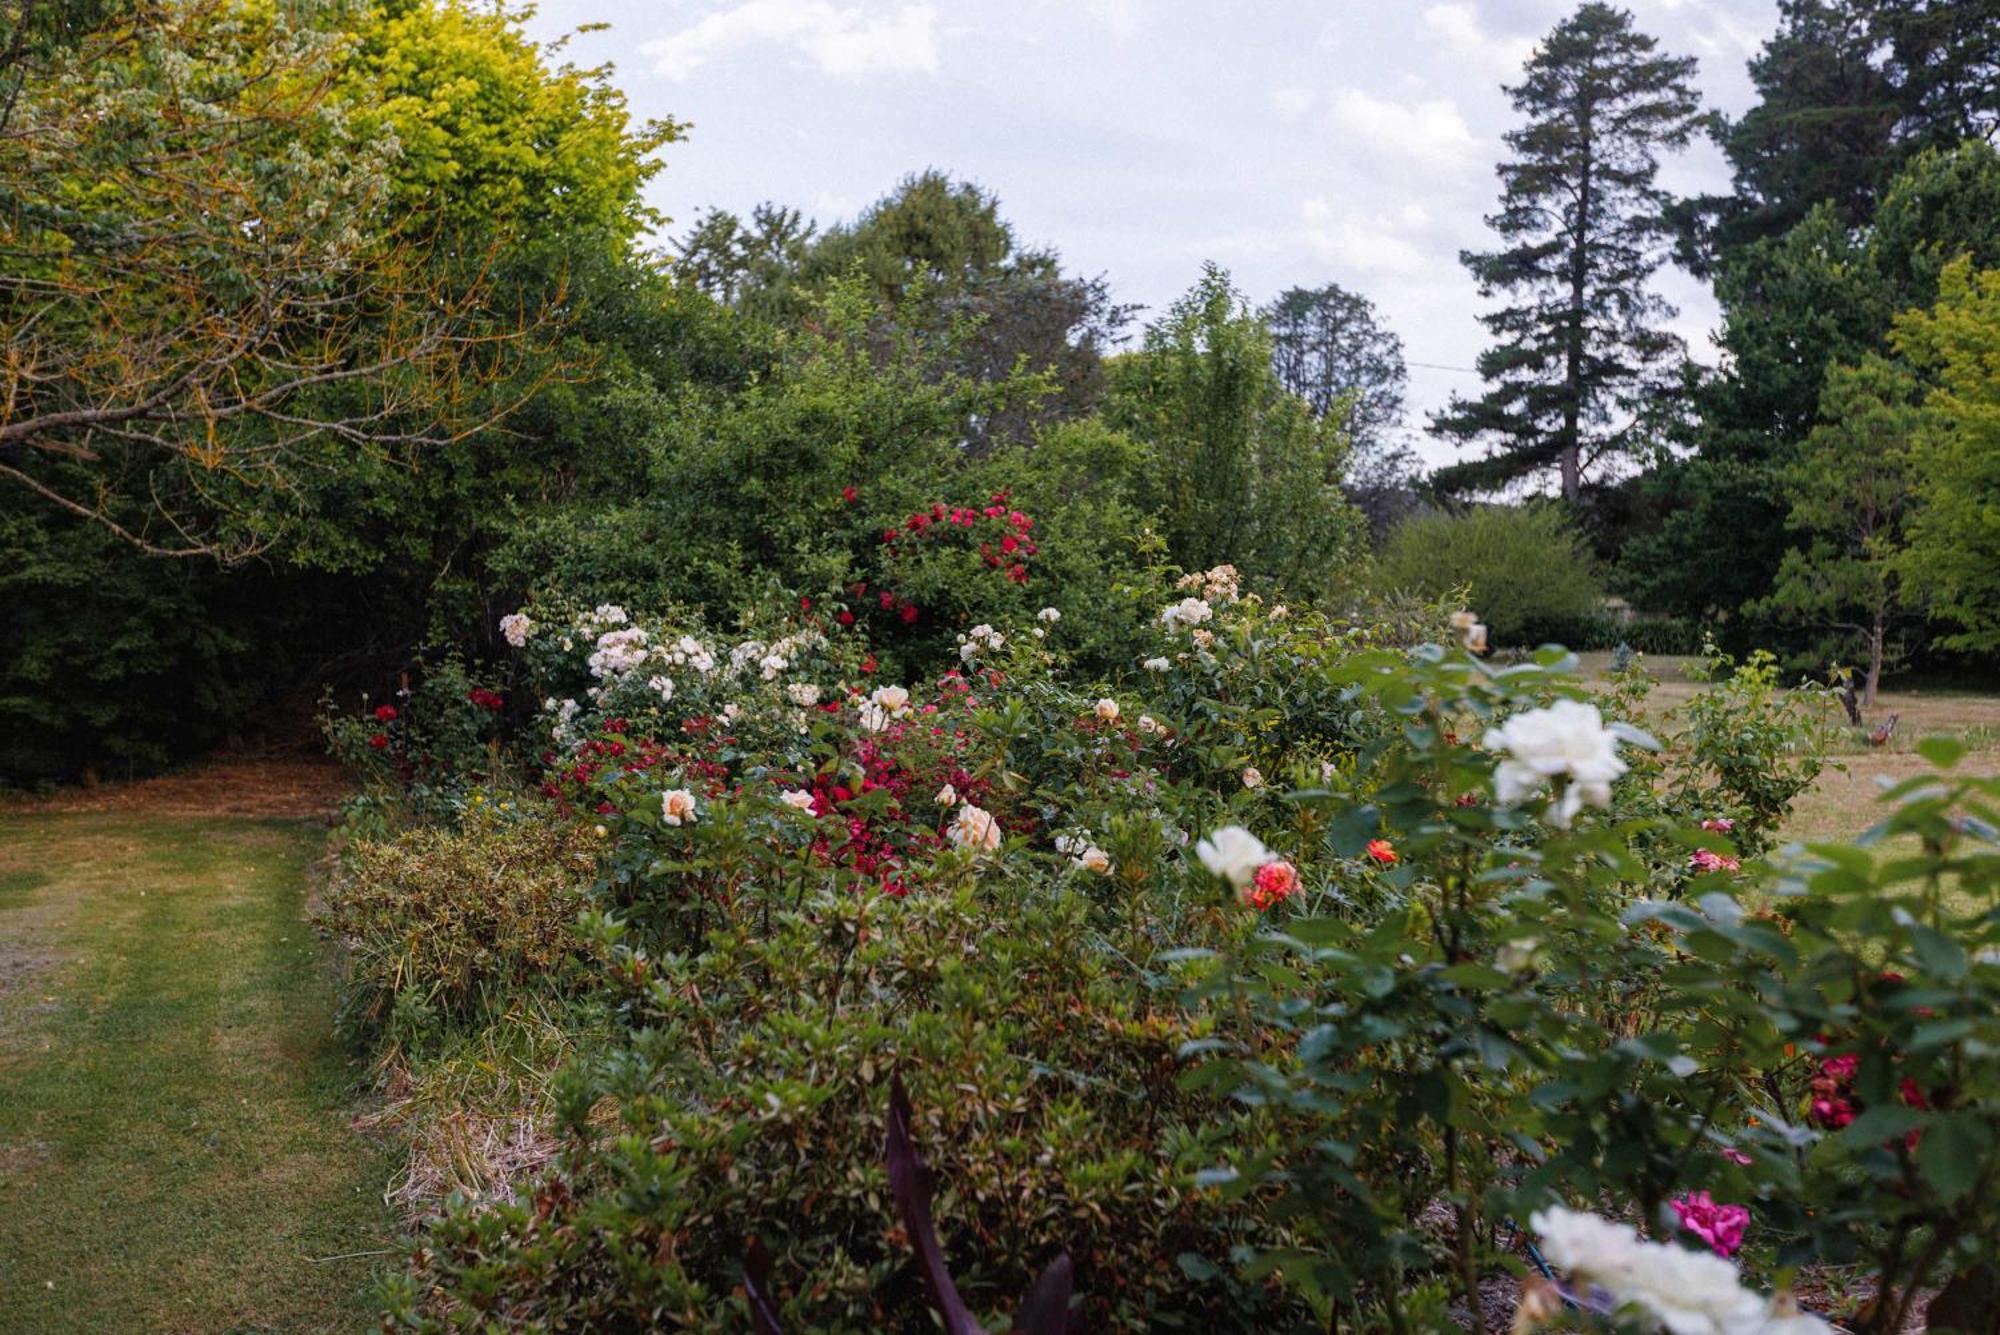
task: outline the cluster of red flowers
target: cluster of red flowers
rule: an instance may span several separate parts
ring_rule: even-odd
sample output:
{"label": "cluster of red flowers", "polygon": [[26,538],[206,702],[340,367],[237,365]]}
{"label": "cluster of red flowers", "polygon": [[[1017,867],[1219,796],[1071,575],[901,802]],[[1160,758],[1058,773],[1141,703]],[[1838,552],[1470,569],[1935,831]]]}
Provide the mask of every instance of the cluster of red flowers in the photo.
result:
{"label": "cluster of red flowers", "polygon": [[1811,1117],[1822,1125],[1834,1129],[1844,1128],[1853,1122],[1856,1116],[1856,1107],[1851,1097],[1851,1083],[1859,1065],[1859,1056],[1849,1054],[1823,1060],[1812,1084]]}
{"label": "cluster of red flowers", "polygon": [[[1851,1053],[1822,1059],[1811,1083],[1810,1117],[1817,1123],[1830,1129],[1845,1128],[1855,1121],[1861,1106],[1853,1084],[1860,1065],[1860,1056]],[[1947,1105],[1953,1100],[1950,1087],[1927,1091],[1912,1078],[1904,1075],[1898,1082],[1898,1095],[1905,1106],[1920,1112]],[[1903,975],[1886,970],[1875,979],[1875,987],[1898,987],[1904,983]],[[1923,1135],[1920,1129],[1909,1132],[1904,1138],[1905,1147],[1914,1152]],[[1915,1015],[1929,1015],[1929,1008],[1916,1008]],[[1820,1042],[1829,1041],[1822,1034]]]}
{"label": "cluster of red flowers", "polygon": [[485,687],[474,687],[468,693],[467,699],[472,704],[496,715],[504,710],[504,699],[500,694]]}
{"label": "cluster of red flowers", "polygon": [[685,721],[682,730],[695,740],[699,751],[692,754],[652,737],[628,738],[630,721],[620,718],[607,719],[602,726],[607,736],[590,739],[578,746],[572,760],[558,768],[559,753],[545,752],[540,756],[546,772],[539,790],[566,810],[575,805],[589,805],[599,814],[609,814],[616,809],[608,800],[589,803],[591,785],[605,774],[640,774],[665,766],[705,781],[706,794],[713,798],[726,790],[729,774],[727,766],[709,757],[721,748],[734,743],[735,738],[723,736],[710,718],[698,717]]}
{"label": "cluster of red flowers", "polygon": [[980,557],[989,568],[1001,571],[1009,581],[1021,584],[1028,583],[1028,560],[1038,554],[1038,546],[1028,534],[1035,524],[1033,518],[1010,505],[1008,492],[995,493],[984,508],[949,507],[937,502],[929,510],[912,513],[899,528],[886,529],[881,538],[894,557],[908,550],[910,543],[959,530],[977,538]]}
{"label": "cluster of red flowers", "polygon": [[1298,894],[1301,888],[1300,878],[1295,865],[1279,858],[1257,867],[1251,882],[1243,891],[1243,901],[1251,907],[1261,911],[1268,909]]}
{"label": "cluster of red flowers", "polygon": [[[372,710],[372,716],[378,724],[386,725],[398,720],[399,712],[395,706],[385,703]],[[386,732],[376,731],[368,737],[367,744],[374,750],[385,750],[390,744],[390,740]]]}

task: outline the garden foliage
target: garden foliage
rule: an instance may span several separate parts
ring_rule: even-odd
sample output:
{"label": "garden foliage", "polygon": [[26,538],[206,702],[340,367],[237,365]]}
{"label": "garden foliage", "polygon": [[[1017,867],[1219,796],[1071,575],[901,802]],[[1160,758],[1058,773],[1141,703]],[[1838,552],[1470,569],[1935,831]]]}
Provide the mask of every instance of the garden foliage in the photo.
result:
{"label": "garden foliage", "polygon": [[[1724,1253],[1741,1310],[1778,1322],[1796,1268],[1866,1262],[1883,1276],[1875,1329],[1930,1290],[1971,1291],[1996,1243],[1995,927],[1994,783],[1953,773],[1953,748],[1926,746],[1943,771],[1892,793],[1882,833],[1895,847],[1776,848],[1778,821],[1819,765],[1813,722],[1758,661],[1731,666],[1677,718],[1650,708],[1639,668],[1593,696],[1554,649],[1514,667],[1261,600],[1227,566],[1147,585],[1152,612],[1129,674],[1107,686],[1078,675],[1062,608],[969,629],[946,661],[906,686],[886,680],[862,628],[796,601],[725,635],[692,614],[534,603],[504,627],[543,706],[529,740],[543,777],[534,819],[576,832],[593,865],[589,907],[565,950],[617,1024],[578,1053],[548,1091],[564,1149],[509,1202],[447,1206],[387,1296],[397,1324],[426,1329],[751,1326],[743,1288],[748,1245],[769,1263],[759,1287],[787,1329],[920,1328],[927,1300],[880,1153],[890,1074],[909,1086],[915,1147],[934,1168],[936,1229],[957,1288],[976,1313],[1006,1313],[1057,1251],[1073,1260],[1079,1317],[1094,1328],[1438,1327],[1466,1319],[1533,1217],[1581,1275],[1606,1263],[1557,1204],[1631,1221],[1672,1247]],[[347,873],[351,894],[441,850],[408,834]],[[1600,1288],[1660,1317],[1637,1278],[1601,1274]]]}

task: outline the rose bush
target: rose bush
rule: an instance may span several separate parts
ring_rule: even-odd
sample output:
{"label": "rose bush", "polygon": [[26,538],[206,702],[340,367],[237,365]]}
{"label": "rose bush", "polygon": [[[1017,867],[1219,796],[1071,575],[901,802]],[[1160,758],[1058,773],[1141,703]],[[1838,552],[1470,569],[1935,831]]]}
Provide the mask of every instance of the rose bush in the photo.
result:
{"label": "rose bush", "polygon": [[1790,783],[1816,763],[1811,729],[1758,681],[1733,678],[1657,741],[1635,728],[1632,690],[1589,690],[1553,649],[1513,668],[1262,600],[1221,567],[1143,586],[1150,606],[1124,671],[1094,681],[1075,672],[1063,611],[969,626],[930,674],[887,682],[867,640],[823,602],[781,601],[725,638],[692,617],[538,603],[510,628],[542,712],[533,725],[547,820],[589,830],[596,864],[586,939],[620,1036],[582,1053],[553,1088],[565,1149],[514,1203],[448,1210],[389,1295],[395,1320],[415,1328],[750,1327],[739,1289],[746,1242],[760,1242],[787,1328],[880,1329],[919,1321],[923,1292],[886,1194],[880,1146],[887,1072],[901,1071],[914,1099],[946,1255],[975,1310],[1005,1311],[1057,1247],[1073,1257],[1083,1319],[1095,1328],[1219,1329],[1470,1322],[1530,1217],[1566,1201],[1629,1219],[1673,1246],[1735,1254],[1749,1285],[1780,1290],[1794,1266],[1871,1259],[1886,1320],[1919,1289],[1971,1285],[1993,1244],[1995,987],[1991,781],[1952,778],[1909,789],[1888,828],[1922,840],[1921,863],[1839,848],[1767,858],[1784,801],[1724,747],[1716,720],[1734,707]]}

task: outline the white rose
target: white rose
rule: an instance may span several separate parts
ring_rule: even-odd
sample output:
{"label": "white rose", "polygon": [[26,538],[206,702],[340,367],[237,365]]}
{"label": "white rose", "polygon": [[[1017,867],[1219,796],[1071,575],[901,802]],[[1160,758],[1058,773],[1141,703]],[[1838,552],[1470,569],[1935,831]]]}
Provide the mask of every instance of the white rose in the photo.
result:
{"label": "white rose", "polygon": [[1162,673],[1169,671],[1172,665],[1168,658],[1155,656],[1144,661],[1143,667],[1149,672]]}
{"label": "white rose", "polygon": [[786,693],[792,703],[803,708],[811,708],[819,702],[821,693],[819,686],[811,683],[792,683],[787,686]]}
{"label": "white rose", "polygon": [[1094,844],[1089,844],[1072,857],[1072,865],[1078,869],[1102,875],[1110,873],[1112,864],[1108,854]]}
{"label": "white rose", "polygon": [[1253,789],[1261,787],[1264,781],[1261,771],[1253,766],[1245,768],[1242,772],[1241,781],[1246,788]]}
{"label": "white rose", "polygon": [[660,696],[663,702],[672,700],[674,693],[674,685],[670,678],[663,675],[653,675],[648,682],[648,688]]}
{"label": "white rose", "polygon": [[910,695],[907,689],[899,685],[888,685],[875,689],[870,698],[872,703],[891,715],[900,716],[908,711]]}
{"label": "white rose", "polygon": [[976,806],[968,803],[961,808],[947,832],[949,838],[956,845],[976,851],[993,851],[1000,846],[1002,833],[997,821],[991,814]]}
{"label": "white rose", "polygon": [[696,819],[696,805],[694,796],[687,788],[667,790],[662,796],[662,812],[664,823],[677,827],[685,823],[693,823]]}
{"label": "white rose", "polygon": [[1061,620],[1062,614],[1059,609],[1051,606],[1041,609],[1037,614],[1037,619],[1046,624],[1053,624]]}
{"label": "white rose", "polygon": [[803,789],[795,789],[782,792],[780,799],[784,804],[807,814],[813,814],[814,802],[813,793]]}
{"label": "white rose", "polygon": [[501,617],[499,624],[500,632],[507,643],[517,649],[525,646],[535,629],[535,624],[532,619],[522,612]]}
{"label": "white rose", "polygon": [[1250,883],[1258,867],[1271,860],[1272,853],[1257,837],[1241,826],[1228,826],[1214,832],[1196,844],[1196,855],[1208,871],[1227,880],[1239,888]]}
{"label": "white rose", "polygon": [[869,733],[878,733],[884,731],[889,725],[891,719],[887,710],[872,702],[863,702],[858,709],[858,716],[861,727]]}
{"label": "white rose", "polygon": [[935,804],[941,806],[950,806],[957,802],[958,798],[957,791],[951,783],[947,782],[939,789],[934,798]]}
{"label": "white rose", "polygon": [[1631,1227],[1558,1206],[1532,1214],[1530,1222],[1550,1260],[1560,1269],[1607,1292],[1616,1306],[1637,1305],[1671,1332],[1713,1332],[1728,1335],[1830,1335],[1831,1328],[1816,1318],[1801,1314],[1784,1298],[1774,1301],[1742,1287],[1735,1266],[1717,1255],[1672,1244],[1643,1241]]}
{"label": "white rose", "polygon": [[1097,719],[1107,722],[1115,722],[1120,716],[1120,706],[1115,699],[1109,697],[1099,698],[1094,707],[1094,712]]}
{"label": "white rose", "polygon": [[1583,805],[1608,807],[1611,799],[1611,783],[1628,768],[1616,754],[1616,737],[1605,726],[1596,707],[1565,698],[1546,708],[1527,711],[1486,732],[1485,747],[1506,756],[1495,769],[1495,797],[1500,806],[1516,806],[1541,789],[1550,779],[1566,775],[1569,781],[1559,802],[1547,813],[1550,823],[1565,829]]}

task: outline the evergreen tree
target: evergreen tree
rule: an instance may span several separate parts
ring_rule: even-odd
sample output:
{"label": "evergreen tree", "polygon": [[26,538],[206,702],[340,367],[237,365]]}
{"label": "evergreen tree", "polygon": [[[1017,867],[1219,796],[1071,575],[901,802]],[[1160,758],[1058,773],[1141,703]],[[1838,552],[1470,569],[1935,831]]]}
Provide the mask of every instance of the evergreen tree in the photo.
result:
{"label": "evergreen tree", "polygon": [[1824,204],[1849,228],[1867,225],[1895,177],[1925,150],[1951,151],[1967,140],[1990,140],[2000,128],[2000,0],[1781,0],[1779,27],[1748,66],[1760,100],[1740,118],[1715,121],[1715,138],[1733,168],[1733,193],[1686,201],[1676,208],[1682,263],[1705,274],[1748,245],[1780,235]]}
{"label": "evergreen tree", "polygon": [[1733,192],[1683,201],[1675,207],[1683,263],[1702,275],[1745,245],[1786,232],[1822,203],[1846,226],[1865,224],[1899,160],[1893,141],[1899,115],[1894,87],[1875,59],[1876,42],[1872,0],[1781,0],[1779,28],[1747,66],[1760,100],[1740,118],[1714,121],[1714,137],[1732,167]]}
{"label": "evergreen tree", "polygon": [[1500,165],[1501,206],[1487,221],[1507,245],[1499,251],[1460,255],[1487,297],[1505,294],[1514,302],[1480,318],[1498,341],[1478,359],[1488,390],[1477,399],[1458,399],[1432,419],[1432,429],[1465,445],[1488,441],[1496,447],[1487,457],[1441,469],[1435,480],[1442,491],[1490,488],[1554,467],[1566,498],[1578,499],[1586,471],[1599,459],[1633,450],[1642,434],[1635,411],[1643,399],[1667,389],[1680,342],[1658,326],[1674,312],[1646,286],[1662,259],[1668,197],[1656,184],[1660,150],[1683,147],[1702,122],[1692,81],[1695,60],[1658,54],[1656,40],[1636,30],[1628,12],[1591,2],[1556,27],[1529,61],[1523,83],[1507,92],[1528,123],[1504,136],[1516,157]]}

